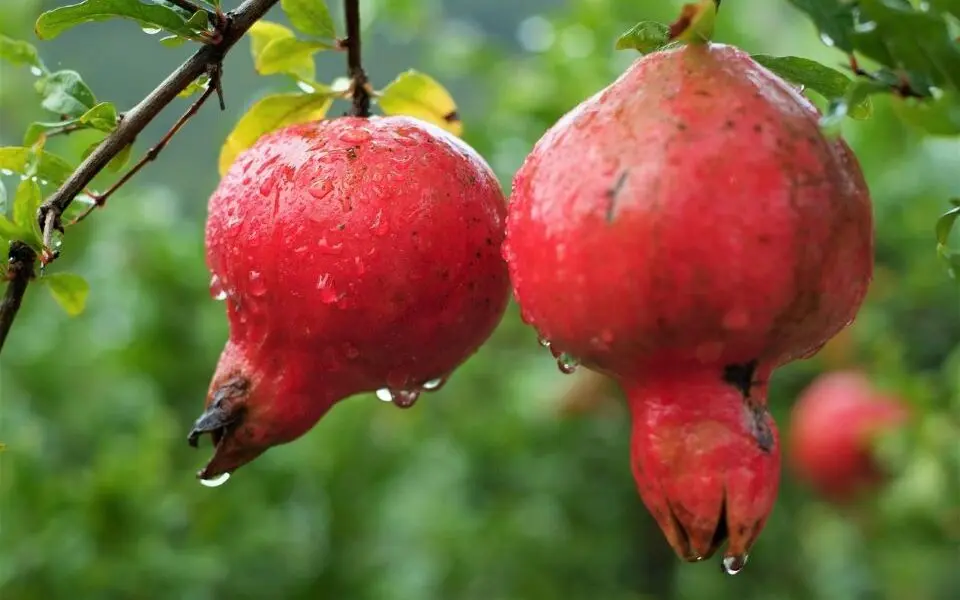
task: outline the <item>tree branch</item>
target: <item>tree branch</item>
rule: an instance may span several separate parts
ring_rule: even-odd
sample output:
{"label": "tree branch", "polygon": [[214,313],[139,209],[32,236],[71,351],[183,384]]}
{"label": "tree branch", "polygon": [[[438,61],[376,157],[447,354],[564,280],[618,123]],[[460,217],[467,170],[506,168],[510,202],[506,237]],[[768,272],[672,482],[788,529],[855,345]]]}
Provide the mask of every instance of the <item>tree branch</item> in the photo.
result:
{"label": "tree branch", "polygon": [[[44,264],[56,258],[56,252],[51,248],[54,230],[62,231],[61,217],[77,195],[127,146],[132,143],[147,125],[186,88],[201,75],[211,73],[210,88],[184,115],[158,145],[149,151],[145,162],[153,159],[174,134],[197,110],[200,104],[208,98],[212,90],[221,93],[219,77],[225,55],[253,24],[263,17],[280,0],[245,0],[237,9],[223,16],[217,15],[216,30],[220,35],[216,43],[206,44],[172,73],[144,99],[124,115],[117,128],[84,160],[64,183],[43,203],[38,212],[38,220],[42,228],[45,247],[41,257]],[[18,241],[10,244],[7,290],[0,304],[0,350],[1,352],[30,280],[33,278],[37,255],[30,247]],[[127,181],[143,164],[139,164],[121,180]],[[172,2],[180,7],[193,6],[191,1]],[[111,193],[119,186],[111,187]]]}
{"label": "tree branch", "polygon": [[30,246],[18,241],[13,241],[10,245],[7,275],[8,284],[3,298],[0,302],[0,350],[2,348],[18,311],[30,280],[34,277],[34,265],[36,261],[36,253]]}
{"label": "tree branch", "polygon": [[361,44],[359,0],[344,0],[345,15],[347,34],[344,44],[347,51],[348,75],[351,80],[352,109],[350,115],[369,118],[371,98],[367,76],[362,66],[361,53]]}
{"label": "tree branch", "polygon": [[[170,75],[143,100],[125,114],[119,125],[78,167],[61,187],[43,203],[38,214],[42,227],[48,223],[47,215],[53,212],[52,227],[59,230],[63,228],[59,218],[73,200],[113,158],[132,142],[143,129],[193,81],[207,72],[213,66],[219,66],[227,52],[247,31],[258,20],[280,0],[247,0],[234,11],[227,13],[222,30],[222,40],[217,44],[205,45]],[[51,232],[44,230],[45,240],[51,236]]]}

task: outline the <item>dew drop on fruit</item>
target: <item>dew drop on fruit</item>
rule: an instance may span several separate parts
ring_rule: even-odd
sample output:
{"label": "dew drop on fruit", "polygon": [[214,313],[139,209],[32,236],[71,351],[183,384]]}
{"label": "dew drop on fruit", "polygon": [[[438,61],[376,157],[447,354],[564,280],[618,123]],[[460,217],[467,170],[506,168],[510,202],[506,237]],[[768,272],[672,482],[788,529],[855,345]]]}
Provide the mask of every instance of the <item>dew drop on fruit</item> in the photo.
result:
{"label": "dew drop on fruit", "polygon": [[745,554],[737,556],[725,556],[722,560],[722,567],[725,573],[729,575],[735,575],[742,571],[748,560],[748,555]]}
{"label": "dew drop on fruit", "polygon": [[391,392],[393,396],[393,402],[396,407],[405,409],[413,406],[416,402],[420,395],[420,390],[401,390],[399,391]]}
{"label": "dew drop on fruit", "polygon": [[579,365],[579,360],[567,353],[561,353],[557,358],[557,364],[560,371],[565,374],[571,374],[575,372]]}
{"label": "dew drop on fruit", "polygon": [[371,138],[371,133],[367,130],[363,128],[357,128],[355,129],[347,130],[340,135],[341,140],[349,144],[358,144],[366,141]]}
{"label": "dew drop on fruit", "polygon": [[273,192],[277,185],[277,175],[273,173],[266,178],[260,186],[259,189],[260,194],[264,196],[270,196]]}
{"label": "dew drop on fruit", "polygon": [[375,391],[376,396],[380,401],[385,402],[392,402],[394,398],[393,392],[387,388],[381,388]]}
{"label": "dew drop on fruit", "polygon": [[308,192],[314,199],[320,200],[329,195],[333,189],[333,184],[327,180],[323,180],[308,188]]}
{"label": "dew drop on fruit", "polygon": [[266,292],[266,284],[260,272],[256,271],[251,271],[249,274],[249,279],[250,283],[248,288],[251,295],[256,296],[263,296]]}
{"label": "dew drop on fruit", "polygon": [[424,382],[421,387],[423,391],[431,392],[439,390],[446,382],[446,377],[440,377]]}
{"label": "dew drop on fruit", "polygon": [[220,279],[217,275],[213,275],[210,282],[210,294],[213,299],[220,301],[222,301],[226,299],[228,295]]}
{"label": "dew drop on fruit", "polygon": [[230,473],[224,473],[216,477],[209,479],[200,479],[200,484],[206,487],[214,488],[222,485],[227,482],[230,478]]}
{"label": "dew drop on fruit", "polygon": [[332,244],[329,242],[325,236],[323,236],[318,240],[317,245],[320,251],[325,254],[336,255],[340,254],[342,250],[342,243]]}

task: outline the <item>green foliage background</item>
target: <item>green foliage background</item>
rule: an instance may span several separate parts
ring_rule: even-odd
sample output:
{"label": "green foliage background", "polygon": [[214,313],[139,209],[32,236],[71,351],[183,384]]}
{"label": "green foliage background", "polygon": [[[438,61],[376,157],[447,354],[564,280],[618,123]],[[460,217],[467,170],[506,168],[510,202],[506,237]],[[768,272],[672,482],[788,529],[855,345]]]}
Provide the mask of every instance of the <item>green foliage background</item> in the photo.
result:
{"label": "green foliage background", "polygon": [[[62,259],[51,268],[82,273],[92,284],[88,308],[80,317],[67,317],[38,286],[30,290],[0,366],[0,566],[0,600],[94,599],[335,598],[392,600],[687,599],[957,599],[960,595],[960,295],[935,253],[933,223],[960,191],[960,141],[925,136],[901,123],[889,98],[876,98],[873,119],[843,124],[873,190],[877,230],[877,275],[867,303],[855,325],[814,359],[787,366],[774,377],[772,404],[783,431],[792,399],[818,372],[849,366],[862,367],[885,389],[904,395],[920,416],[915,428],[883,447],[898,477],[881,494],[845,511],[822,504],[785,469],[779,502],[742,575],[725,577],[715,562],[687,566],[676,561],[634,490],[628,459],[629,420],[624,405],[616,396],[583,413],[564,411],[560,399],[571,384],[512,308],[492,340],[438,393],[428,395],[411,411],[399,411],[366,395],[345,401],[299,442],[273,449],[217,490],[199,487],[193,473],[210,455],[185,444],[227,331],[223,307],[209,297],[202,236],[206,200],[215,185],[218,147],[245,107],[267,92],[293,88],[283,79],[256,76],[244,40],[226,63],[227,114],[208,104],[158,159],[92,218],[69,232]],[[638,0],[497,1],[367,0],[365,57],[371,77],[379,86],[413,66],[443,81],[460,104],[467,140],[489,159],[505,186],[535,140],[564,112],[614,79],[636,55],[612,50],[616,37],[640,19],[671,20],[679,3]],[[79,69],[98,96],[128,108],[191,52],[189,47],[166,49],[128,22],[87,24],[39,46],[50,67]],[[786,0],[738,0],[725,3],[716,38],[758,53],[801,55],[836,65],[844,60]],[[4,66],[0,72],[0,145],[17,145],[28,122],[42,118],[28,71]],[[0,32],[27,40],[41,1],[0,3]],[[171,108],[138,139],[135,156],[156,140],[181,109]],[[343,71],[341,54],[319,55],[319,71],[329,80]],[[84,133],[50,146],[80,151],[94,138]]]}

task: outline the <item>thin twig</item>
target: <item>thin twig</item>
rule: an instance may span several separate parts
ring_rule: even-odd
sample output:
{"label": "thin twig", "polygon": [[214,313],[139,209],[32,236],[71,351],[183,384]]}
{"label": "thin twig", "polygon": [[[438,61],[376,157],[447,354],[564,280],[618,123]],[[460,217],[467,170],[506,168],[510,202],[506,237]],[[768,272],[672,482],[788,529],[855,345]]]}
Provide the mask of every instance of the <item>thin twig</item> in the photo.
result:
{"label": "thin twig", "polygon": [[[74,199],[112,159],[131,143],[144,128],[191,83],[209,70],[211,65],[220,65],[227,52],[246,32],[257,21],[280,0],[246,0],[240,7],[228,14],[224,20],[222,41],[215,45],[206,45],[201,48],[170,75],[142,101],[126,113],[120,124],[77,168],[63,185],[42,204],[38,219],[44,227],[45,240],[52,238],[52,229],[61,230],[60,217]],[[51,212],[54,216],[52,220],[47,217]]]}
{"label": "thin twig", "polygon": [[50,129],[42,134],[48,138],[56,136],[69,134],[86,128],[86,124],[72,123],[54,129]]}
{"label": "thin twig", "polygon": [[26,244],[18,241],[10,243],[9,258],[6,278],[8,282],[6,290],[2,300],[0,300],[0,350],[1,350],[20,307],[29,282],[34,276],[34,267],[37,257],[35,251]]}
{"label": "thin twig", "polygon": [[343,43],[346,47],[347,52],[348,74],[351,80],[352,109],[350,115],[369,118],[370,112],[371,95],[366,74],[362,66],[359,0],[345,0],[344,2],[347,36]]}
{"label": "thin twig", "polygon": [[148,163],[156,159],[159,154],[185,123],[197,113],[199,109],[206,101],[219,87],[220,75],[219,67],[214,67],[207,87],[203,92],[164,135],[155,146],[148,150],[140,160],[107,190],[101,194],[92,195],[95,202],[69,224],[73,225],[81,221],[97,208],[104,206],[108,198],[127,182]]}

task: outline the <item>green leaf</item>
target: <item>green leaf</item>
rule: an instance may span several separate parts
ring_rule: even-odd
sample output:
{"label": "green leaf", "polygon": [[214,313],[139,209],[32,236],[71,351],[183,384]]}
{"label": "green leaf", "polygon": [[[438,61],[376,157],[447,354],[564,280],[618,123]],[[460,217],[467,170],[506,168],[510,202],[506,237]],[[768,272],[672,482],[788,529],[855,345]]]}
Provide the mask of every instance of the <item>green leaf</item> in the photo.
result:
{"label": "green leaf", "polygon": [[[0,239],[8,242],[20,237],[20,229],[9,219],[5,216],[0,215]],[[1,254],[5,255],[6,253],[5,247]],[[1,260],[0,263],[4,263]]]}
{"label": "green leaf", "polygon": [[42,202],[42,195],[39,185],[31,177],[20,182],[15,195],[13,209],[13,223],[19,231],[19,238],[38,250],[43,246],[42,235],[37,218],[37,212]]}
{"label": "green leaf", "polygon": [[853,42],[851,36],[854,26],[854,6],[850,3],[845,3],[834,0],[787,0],[792,4],[811,18],[821,33],[821,39],[826,45],[835,47],[844,52],[851,53],[854,49]]}
{"label": "green leaf", "polygon": [[458,136],[462,134],[463,126],[458,114],[456,104],[446,89],[434,79],[412,69],[400,75],[380,92],[378,102],[385,115],[407,115],[437,125]]}
{"label": "green leaf", "polygon": [[333,94],[328,92],[321,93],[292,93],[272,95],[263,98],[253,105],[240,119],[228,136],[221,150],[219,162],[219,169],[221,176],[225,174],[238,155],[251,146],[263,135],[269,132],[288,125],[323,119],[333,101]]}
{"label": "green leaf", "polygon": [[36,152],[32,147],[0,147],[0,171],[5,170],[26,175],[30,175],[31,166],[34,162],[37,154],[39,159],[37,162],[35,175],[44,181],[56,186],[61,185],[72,173],[74,169],[66,160],[57,155],[44,151]]}
{"label": "green leaf", "polygon": [[[809,59],[791,56],[779,57],[767,55],[753,55],[752,58],[758,63],[791,83],[802,86],[822,96],[828,101],[843,97],[853,82],[850,77],[836,70]],[[857,103],[849,107],[849,116],[856,118],[867,118],[871,112],[871,107],[869,97],[865,97]]]}
{"label": "green leaf", "polygon": [[716,0],[698,0],[697,2],[685,4],[682,8],[681,17],[670,26],[670,39],[692,44],[705,43],[713,37],[718,6]]}
{"label": "green leaf", "polygon": [[209,76],[202,75],[189,84],[185,89],[178,94],[179,97],[188,97],[201,92],[205,91],[209,82]]}
{"label": "green leaf", "polygon": [[71,117],[78,117],[92,108],[96,105],[96,98],[90,89],[82,80],[77,72],[69,70],[63,70],[51,74],[38,80],[35,85],[36,89],[43,97],[40,105],[45,109],[54,113]]}
{"label": "green leaf", "polygon": [[667,25],[657,22],[645,21],[637,24],[618,38],[615,46],[616,50],[634,49],[643,54],[648,54],[656,51],[667,45],[670,40],[670,29]]}
{"label": "green leaf", "polygon": [[136,21],[146,30],[165,30],[171,33],[192,38],[200,34],[187,23],[191,15],[186,15],[182,10],[155,3],[148,3],[137,0],[85,0],[77,4],[59,7],[41,14],[35,25],[35,32],[40,39],[52,39],[68,29],[85,22],[109,20],[115,18],[124,18]]}
{"label": "green leaf", "polygon": [[331,45],[321,42],[304,41],[294,38],[283,38],[272,40],[254,60],[256,71],[262,75],[282,73],[291,75],[302,80],[312,80],[315,76],[315,65],[312,57],[317,51],[331,49]]}
{"label": "green leaf", "polygon": [[0,180],[0,216],[6,215],[7,205],[7,197],[6,186]]}
{"label": "green leaf", "polygon": [[[122,169],[129,161],[133,147],[132,144],[128,144],[109,161],[106,168],[111,171],[116,172]],[[89,157],[103,141],[102,138],[90,144],[84,151],[82,155],[82,161]]]}
{"label": "green leaf", "polygon": [[56,273],[43,276],[39,281],[46,285],[54,299],[69,316],[76,316],[84,311],[89,293],[89,284],[83,277],[70,273]]}
{"label": "green leaf", "polygon": [[304,33],[313,36],[331,39],[336,38],[336,28],[328,8],[324,0],[281,0],[281,7],[295,28]]}
{"label": "green leaf", "polygon": [[937,221],[935,231],[938,244],[942,245],[946,245],[951,232],[956,222],[960,216],[960,199],[950,200],[954,207],[942,215]]}
{"label": "green leaf", "polygon": [[930,135],[945,136],[951,136],[960,135],[960,92],[950,90],[933,99],[897,98],[893,106],[898,115],[907,123],[923,130]]}
{"label": "green leaf", "polygon": [[842,122],[844,118],[850,114],[853,108],[866,102],[871,95],[890,92],[889,85],[883,82],[866,79],[857,79],[849,86],[843,96],[831,99],[824,114],[820,120],[820,127],[830,132],[835,132]]}
{"label": "green leaf", "polygon": [[931,8],[937,11],[953,15],[955,18],[960,19],[960,0],[928,0],[927,2]]}
{"label": "green leaf", "polygon": [[41,60],[35,47],[27,42],[11,38],[4,35],[0,35],[0,58],[14,65],[33,67],[41,72],[46,72],[46,68]]}
{"label": "green leaf", "polygon": [[97,130],[109,133],[116,129],[118,122],[118,114],[114,105],[108,102],[101,102],[79,117],[79,122]]}
{"label": "green leaf", "polygon": [[159,41],[161,45],[168,47],[178,47],[189,40],[189,38],[184,37],[177,35],[168,35],[170,36],[161,37]]}

